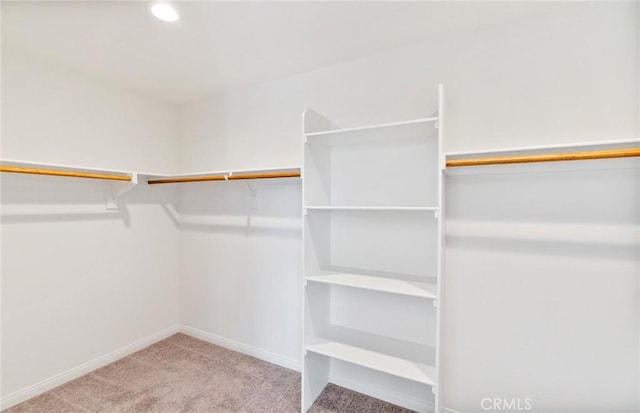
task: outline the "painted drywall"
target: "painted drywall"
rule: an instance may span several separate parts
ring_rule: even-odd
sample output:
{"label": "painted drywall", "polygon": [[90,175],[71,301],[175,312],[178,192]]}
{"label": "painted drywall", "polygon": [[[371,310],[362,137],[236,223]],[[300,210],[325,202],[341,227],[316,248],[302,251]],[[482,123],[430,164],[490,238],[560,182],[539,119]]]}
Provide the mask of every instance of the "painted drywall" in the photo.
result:
{"label": "painted drywall", "polygon": [[632,164],[620,161],[587,162],[578,170],[565,170],[551,166],[504,167],[502,173],[484,174],[468,170],[466,174],[447,177],[447,268],[445,320],[445,394],[449,406],[464,412],[480,411],[484,398],[519,399],[522,406],[528,398],[534,411],[547,412],[559,411],[568,412],[591,411],[629,412],[638,410],[638,292],[640,269],[640,224],[638,203],[640,199],[640,163],[635,160],[635,169],[618,169]]}
{"label": "painted drywall", "polygon": [[326,67],[182,106],[181,123],[183,146],[180,165],[183,169],[208,170],[213,165],[219,168],[245,168],[299,164],[301,160],[301,113],[307,106],[343,127],[355,126],[418,118],[430,115],[436,109],[437,83],[445,83],[448,105],[447,139],[444,144],[447,152],[631,138],[638,136],[638,27],[637,3],[577,3],[552,14],[528,18],[474,32],[457,34]]}
{"label": "painted drywall", "polygon": [[250,182],[256,198],[239,182],[214,182],[181,187],[180,200],[176,211],[180,232],[180,296],[182,324],[209,334],[205,339],[241,350],[289,368],[298,369],[301,350],[302,287],[301,270],[302,251],[301,236],[301,187],[297,178],[287,182],[265,183]]}
{"label": "painted drywall", "polygon": [[2,63],[3,93],[2,158],[100,168],[165,173],[175,172],[177,167],[176,107],[139,94],[96,78],[88,77],[82,73],[8,49],[3,49]]}
{"label": "painted drywall", "polygon": [[[530,398],[537,412],[601,410],[635,411],[639,408],[638,313],[639,240],[627,235],[637,227],[640,178],[636,172],[553,172],[545,166],[520,174],[490,177],[458,176],[446,182],[452,186],[446,202],[457,233],[448,235],[447,299],[444,305],[444,343],[443,366],[444,406],[464,412],[482,411],[483,398]],[[469,33],[460,33],[319,69],[185,105],[181,109],[181,168],[187,170],[269,167],[301,163],[301,112],[308,106],[344,127],[424,117],[436,111],[436,83],[445,83],[447,95],[446,152],[637,138],[639,131],[638,3],[576,3],[551,14],[532,17]],[[301,262],[289,250],[301,240],[278,236],[278,225],[255,235],[248,222],[243,229],[200,225],[181,231],[181,321],[191,327],[300,362],[300,352],[294,346],[274,343],[273,336],[301,336],[301,324],[289,318],[299,307],[299,297],[292,295],[241,301],[232,297],[259,293],[252,288],[264,280],[264,270],[286,261],[289,267],[279,269],[279,288],[289,292],[300,289]],[[196,211],[200,221],[256,218],[293,200],[292,188],[270,188],[266,198],[257,197],[262,206],[250,213],[250,197],[216,200],[225,207]],[[182,188],[180,205],[184,211],[206,203],[212,195],[195,187]],[[500,239],[496,231],[535,224],[534,239],[521,240],[517,232]],[[250,320],[271,325],[272,329],[251,335],[233,320]],[[589,234],[614,226],[595,241],[576,239],[575,232]],[[547,238],[547,233],[564,232],[569,225],[568,240]],[[590,213],[580,213],[584,205],[591,205]],[[290,320],[277,325],[268,320]]]}
{"label": "painted drywall", "polygon": [[[123,196],[118,211],[106,211],[106,196],[110,185],[103,181],[29,175],[2,174],[2,213],[1,217],[2,257],[2,395],[5,402],[14,403],[45,389],[49,380],[68,372],[178,324],[178,239],[176,226],[162,205],[172,201],[172,192],[141,185]],[[7,53],[2,58],[3,109],[2,157],[86,166],[132,170],[173,170],[177,161],[176,114],[174,107],[55,66]]]}
{"label": "painted drywall", "polygon": [[[638,5],[633,3],[574,4],[552,15],[535,17],[471,33],[461,33],[324,68],[187,105],[179,110],[181,143],[173,140],[177,132],[174,107],[33,59],[3,54],[3,157],[110,168],[167,171],[177,168],[186,171],[299,164],[301,159],[301,111],[308,106],[347,126],[423,117],[435,110],[435,84],[445,82],[448,96],[447,151],[638,137]],[[191,332],[292,367],[299,366],[301,331],[300,187],[294,183],[255,186],[256,199],[239,182],[184,185],[176,202],[171,189],[139,188],[123,198],[124,208],[114,214],[103,209],[106,186],[54,178],[3,176],[2,267],[3,397],[175,325],[180,291],[180,319]],[[545,173],[520,174],[522,180],[468,176],[453,177],[449,199],[452,229],[449,261],[460,264],[449,269],[445,319],[445,406],[464,411],[478,411],[483,397],[531,397],[536,411],[578,411],[601,406],[638,410],[638,310],[638,283],[637,244],[624,240],[629,229],[638,225],[638,214],[627,206],[640,204],[637,192],[639,178],[634,173],[592,172],[588,175],[560,175]],[[493,240],[498,229],[517,224],[526,233],[528,219],[541,229],[569,232],[569,240],[502,240],[481,242],[463,237],[470,231]],[[530,292],[549,293],[548,281],[560,284],[538,310]],[[575,242],[574,233],[603,233],[602,241]],[[507,217],[493,215],[498,210],[487,199],[509,206]],[[591,204],[600,207],[594,213],[571,215]],[[520,283],[506,277],[525,266]],[[555,205],[553,194],[560,191],[568,205]],[[580,298],[575,298],[575,281],[583,281]],[[579,270],[585,279],[562,278]],[[548,180],[554,181],[554,192],[543,191]],[[593,179],[598,192],[582,186]],[[503,298],[516,311],[503,311]],[[475,195],[477,202],[455,209]],[[539,198],[529,199],[531,187]],[[541,271],[549,280],[536,278]]]}

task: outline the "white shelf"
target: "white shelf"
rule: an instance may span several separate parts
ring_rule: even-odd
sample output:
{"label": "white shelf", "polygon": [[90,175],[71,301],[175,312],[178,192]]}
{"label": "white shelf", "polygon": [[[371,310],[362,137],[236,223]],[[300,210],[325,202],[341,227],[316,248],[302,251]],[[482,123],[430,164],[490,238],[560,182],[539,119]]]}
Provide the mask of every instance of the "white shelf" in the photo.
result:
{"label": "white shelf", "polygon": [[304,348],[308,351],[376,370],[388,374],[431,386],[435,385],[435,371],[433,367],[411,362],[400,358],[394,357],[340,343],[329,341],[316,344],[308,345]]}
{"label": "white shelf", "polygon": [[305,206],[304,208],[308,210],[343,210],[360,211],[358,210],[367,211],[432,211],[436,212],[440,209],[437,207],[429,207],[407,206]]}
{"label": "white shelf", "polygon": [[176,174],[156,174],[148,173],[144,175],[151,179],[170,179],[193,178],[208,176],[222,176],[266,173],[283,172],[300,172],[301,167],[297,165],[293,166],[274,167],[266,168],[244,169],[215,170]]}
{"label": "white shelf", "polygon": [[304,279],[307,281],[335,285],[357,288],[403,295],[432,299],[437,298],[437,287],[435,284],[410,282],[389,278],[378,277],[349,273],[328,273],[320,275],[309,276]]}
{"label": "white shelf", "polygon": [[218,170],[173,174],[159,173],[155,172],[123,170],[102,168],[89,167],[76,165],[51,163],[34,161],[30,161],[14,159],[2,158],[0,161],[0,165],[15,167],[45,169],[51,169],[72,172],[102,173],[106,174],[129,175],[136,173],[140,176],[151,179],[169,179],[190,178],[208,176],[240,175],[279,172],[300,172],[302,168],[298,165],[277,167],[246,169],[240,169]]}
{"label": "white shelf", "polygon": [[544,145],[491,149],[484,149],[467,151],[451,152],[444,154],[447,160],[459,159],[463,158],[479,156],[499,156],[503,155],[508,156],[542,154],[567,150],[571,151],[582,150],[600,150],[619,149],[640,147],[640,139],[637,138],[633,139],[625,139],[587,142]]}
{"label": "white shelf", "polygon": [[131,171],[90,167],[74,165],[50,163],[33,161],[29,161],[3,158],[4,159],[0,159],[0,165],[14,167],[40,169],[48,169],[69,172],[110,174],[123,175],[131,175],[135,172]]}
{"label": "white shelf", "polygon": [[382,145],[391,149],[396,145],[403,142],[413,144],[426,142],[437,139],[437,129],[435,129],[435,122],[439,119],[436,117],[428,118],[360,127],[340,129],[332,129],[320,131],[308,132],[304,134],[306,144],[309,143],[319,144],[332,147],[341,146],[363,145],[367,146],[372,144],[378,146]]}
{"label": "white shelf", "polygon": [[375,129],[385,128],[418,124],[438,121],[438,117],[429,117],[431,118],[426,118],[404,121],[372,125],[360,127],[337,129],[315,132],[304,134],[308,137],[347,133],[354,132],[367,131]]}

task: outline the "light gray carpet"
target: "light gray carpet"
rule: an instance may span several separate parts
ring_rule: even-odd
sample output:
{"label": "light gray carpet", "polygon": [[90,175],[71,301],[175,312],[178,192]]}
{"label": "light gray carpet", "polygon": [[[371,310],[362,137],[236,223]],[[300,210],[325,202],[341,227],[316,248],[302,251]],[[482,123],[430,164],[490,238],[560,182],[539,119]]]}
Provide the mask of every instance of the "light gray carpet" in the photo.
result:
{"label": "light gray carpet", "polygon": [[[249,356],[216,346],[183,334],[176,334],[162,341],[5,411],[5,413],[136,413],[140,412],[169,413],[241,412],[246,413],[300,413],[300,374]],[[374,412],[405,413],[410,411],[334,385],[328,385],[312,407],[309,413],[370,413]]]}

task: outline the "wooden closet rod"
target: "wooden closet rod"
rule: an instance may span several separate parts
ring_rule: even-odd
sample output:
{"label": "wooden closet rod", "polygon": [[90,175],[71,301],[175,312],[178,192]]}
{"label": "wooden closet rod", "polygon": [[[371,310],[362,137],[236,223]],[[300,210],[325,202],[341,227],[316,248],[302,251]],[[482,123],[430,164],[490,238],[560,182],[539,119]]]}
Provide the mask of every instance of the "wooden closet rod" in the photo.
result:
{"label": "wooden closet rod", "polygon": [[176,178],[153,180],[149,180],[148,184],[184,183],[191,182],[216,181],[233,180],[256,179],[288,178],[300,177],[301,175],[299,171],[293,171],[289,172],[258,173],[237,175],[217,175],[194,177]]}
{"label": "wooden closet rod", "polygon": [[31,174],[68,177],[81,178],[102,179],[107,180],[128,181],[132,180],[131,176],[107,174],[66,171],[47,169],[30,168],[6,166],[0,166],[0,172],[18,173]]}
{"label": "wooden closet rod", "polygon": [[609,150],[582,152],[577,152],[516,156],[480,158],[446,160],[446,167],[478,166],[527,163],[542,162],[568,161],[616,158],[635,157],[640,156],[640,148],[631,148],[629,149]]}

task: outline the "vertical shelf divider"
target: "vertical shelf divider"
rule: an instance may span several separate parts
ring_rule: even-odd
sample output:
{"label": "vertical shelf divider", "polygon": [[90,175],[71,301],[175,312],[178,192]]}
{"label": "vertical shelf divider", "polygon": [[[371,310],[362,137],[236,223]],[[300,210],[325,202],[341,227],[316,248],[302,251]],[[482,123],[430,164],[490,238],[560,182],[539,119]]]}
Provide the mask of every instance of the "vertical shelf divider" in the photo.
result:
{"label": "vertical shelf divider", "polygon": [[[330,364],[326,357],[306,351],[305,346],[306,337],[311,327],[307,320],[311,315],[308,308],[307,287],[306,280],[303,284],[303,325],[302,332],[303,336],[302,357],[302,371],[301,412],[306,413],[313,403],[321,393],[329,381],[329,372]],[[308,158],[307,151],[307,134],[329,129],[336,126],[332,122],[310,109],[306,109],[303,113],[302,117],[303,155],[303,162],[301,166],[302,184],[302,194],[303,200],[307,199],[306,192],[306,188],[310,180],[304,178],[306,175],[306,168],[304,160]],[[303,242],[303,272],[306,272],[307,265],[310,260],[308,257],[309,252],[306,240],[307,225],[306,220],[307,211],[303,208],[303,232],[302,236]],[[317,256],[312,260],[317,263]]]}
{"label": "vertical shelf divider", "polygon": [[439,157],[438,184],[438,205],[440,209],[438,216],[437,231],[438,231],[437,254],[437,293],[438,299],[433,302],[436,308],[436,345],[435,370],[437,378],[436,386],[434,386],[433,390],[435,398],[434,405],[434,411],[439,413],[442,396],[441,384],[442,333],[442,297],[444,297],[444,267],[445,263],[444,258],[445,232],[445,209],[444,179],[446,171],[446,157],[443,148],[445,128],[445,102],[444,87],[441,83],[438,87],[438,114],[437,133]]}

